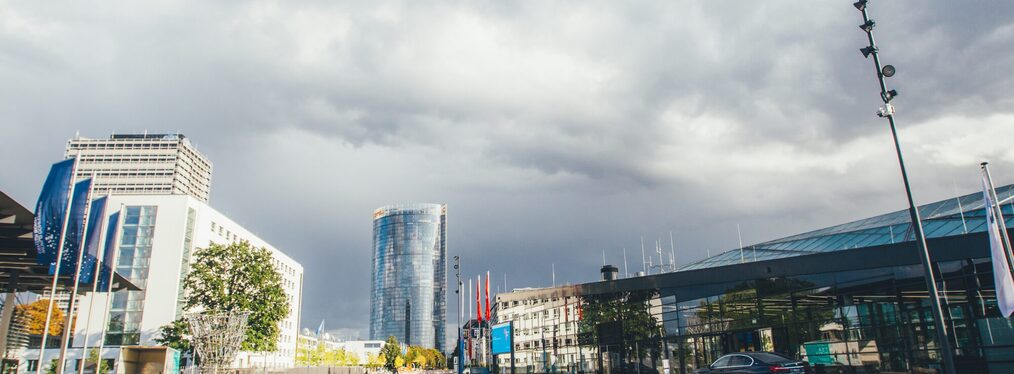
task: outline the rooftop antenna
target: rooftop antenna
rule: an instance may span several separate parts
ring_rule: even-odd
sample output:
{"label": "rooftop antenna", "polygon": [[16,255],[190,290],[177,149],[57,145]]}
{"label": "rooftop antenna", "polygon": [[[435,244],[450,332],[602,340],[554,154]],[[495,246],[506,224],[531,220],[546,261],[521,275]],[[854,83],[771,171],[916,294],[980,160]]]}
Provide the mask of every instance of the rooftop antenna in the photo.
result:
{"label": "rooftop antenna", "polygon": [[553,263],[552,266],[552,277],[553,287],[557,286],[556,285],[555,274],[555,263]]}
{"label": "rooftop antenna", "polygon": [[642,260],[642,265],[644,273],[647,274],[647,264],[645,258],[645,253],[644,249],[643,236],[641,236],[641,240]]}
{"label": "rooftop antenna", "polygon": [[739,244],[741,255],[741,263],[745,263],[745,257],[743,247],[741,234],[740,230],[740,226],[737,222],[737,232],[739,239]]}
{"label": "rooftop antenna", "polygon": [[627,266],[627,260],[625,247],[624,246],[623,250],[624,268],[625,278],[629,278],[629,274]]}
{"label": "rooftop antenna", "polygon": [[660,259],[659,268],[659,272],[661,273],[665,272],[665,268],[664,266],[665,262],[663,258],[663,253],[661,249],[659,240],[657,238],[656,240],[656,253],[659,255]]}
{"label": "rooftop antenna", "polygon": [[605,252],[603,249],[602,254],[602,265],[605,266],[606,266],[606,259]]}
{"label": "rooftop antenna", "polygon": [[505,271],[504,276],[504,291],[505,293],[508,292],[507,279],[507,274]]}
{"label": "rooftop antenna", "polygon": [[706,249],[707,253],[707,257],[709,258],[711,257],[710,250],[711,249]]}

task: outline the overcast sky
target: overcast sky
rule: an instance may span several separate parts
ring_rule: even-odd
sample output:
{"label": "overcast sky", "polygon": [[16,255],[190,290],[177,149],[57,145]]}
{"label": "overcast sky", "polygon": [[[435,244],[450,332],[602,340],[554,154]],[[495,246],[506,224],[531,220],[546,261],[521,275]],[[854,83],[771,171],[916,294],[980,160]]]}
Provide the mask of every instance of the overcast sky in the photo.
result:
{"label": "overcast sky", "polygon": [[[99,138],[114,132],[182,132],[214,162],[211,205],[301,262],[305,270],[303,326],[314,328],[325,318],[328,328],[368,329],[372,210],[382,205],[406,202],[448,203],[448,256],[461,255],[467,276],[491,270],[500,285],[506,272],[509,287],[549,286],[554,262],[557,283],[595,280],[605,250],[608,263],[621,264],[624,247],[632,270],[640,265],[640,237],[650,244],[674,234],[679,265],[738,246],[737,223],[747,245],[907,207],[887,123],[874,114],[880,103],[872,62],[858,53],[867,43],[851,1],[708,1],[292,2],[288,1],[0,2],[0,189],[32,208],[49,165],[62,157],[66,140],[76,134]],[[898,67],[888,84],[899,90],[897,119],[917,202],[926,203],[979,189],[978,162],[992,161],[997,184],[1014,183],[1014,3],[1000,1],[960,2],[877,2],[870,6],[882,60]],[[448,321],[456,321],[453,293],[448,300]]]}

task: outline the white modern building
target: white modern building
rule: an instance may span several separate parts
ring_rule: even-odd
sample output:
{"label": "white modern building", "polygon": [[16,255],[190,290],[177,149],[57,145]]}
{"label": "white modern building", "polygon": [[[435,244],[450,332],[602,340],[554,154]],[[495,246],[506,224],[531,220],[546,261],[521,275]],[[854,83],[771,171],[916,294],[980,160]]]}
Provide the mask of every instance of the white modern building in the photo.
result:
{"label": "white modern building", "polygon": [[[78,299],[80,313],[75,324],[73,347],[78,348],[69,354],[67,368],[74,368],[86,341],[89,348],[99,346],[103,324],[109,327],[104,336],[106,349],[102,358],[118,360],[119,346],[153,346],[160,328],[183,316],[183,281],[188,272],[191,254],[212,243],[224,244],[245,241],[256,247],[266,247],[272,254],[273,264],[282,276],[282,285],[289,301],[289,315],[279,323],[280,331],[276,352],[241,352],[234,363],[237,368],[257,367],[278,368],[293,367],[300,319],[303,268],[298,262],[203,202],[188,195],[110,195],[105,221],[122,206],[124,214],[120,231],[117,271],[143,290],[139,291],[121,291],[113,293],[108,319],[104,319],[104,307],[109,300],[106,293],[88,294]],[[31,350],[23,357],[28,361],[37,360],[39,351]],[[55,358],[58,350],[48,349],[45,362]],[[36,363],[26,361],[28,368]]]}
{"label": "white modern building", "polygon": [[180,194],[189,195],[205,203],[209,201],[212,167],[211,162],[192,145],[188,138],[181,134],[114,134],[106,139],[93,139],[76,136],[67,142],[65,158],[80,157],[75,179],[79,180],[94,176],[94,188],[99,193],[128,194]]}

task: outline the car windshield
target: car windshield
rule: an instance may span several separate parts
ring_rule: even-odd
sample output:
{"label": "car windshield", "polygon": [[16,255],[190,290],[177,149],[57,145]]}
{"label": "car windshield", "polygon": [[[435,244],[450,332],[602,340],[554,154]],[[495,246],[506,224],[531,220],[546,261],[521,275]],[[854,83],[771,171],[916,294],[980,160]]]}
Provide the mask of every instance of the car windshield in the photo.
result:
{"label": "car windshield", "polygon": [[757,353],[752,353],[751,356],[760,361],[765,363],[774,364],[778,364],[788,362],[793,362],[795,361],[779,354],[759,352]]}

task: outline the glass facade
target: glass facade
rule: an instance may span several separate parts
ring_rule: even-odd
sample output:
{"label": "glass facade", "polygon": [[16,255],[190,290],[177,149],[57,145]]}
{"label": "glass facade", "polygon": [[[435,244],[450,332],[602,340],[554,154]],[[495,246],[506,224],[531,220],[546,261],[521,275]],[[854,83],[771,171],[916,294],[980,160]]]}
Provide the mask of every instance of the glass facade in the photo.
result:
{"label": "glass facade", "polygon": [[[731,250],[685,266],[679,270],[690,270],[748,262],[867,247],[910,241],[914,241],[908,210],[902,210],[891,213],[749,246],[739,249]],[[923,222],[925,237],[935,238],[982,232],[986,230],[983,194],[979,192],[920,206],[919,211]],[[996,188],[996,190],[1008,227],[1014,226],[1014,184]]]}
{"label": "glass facade", "polygon": [[391,205],[374,211],[373,239],[374,253],[372,268],[370,339],[383,341],[389,336],[395,336],[399,342],[445,350],[446,292],[446,205],[432,204]]}
{"label": "glass facade", "polygon": [[[495,319],[499,322],[513,321],[515,328],[515,367],[519,373],[572,372],[660,374],[665,373],[690,373],[707,367],[723,354],[753,351],[775,352],[810,363],[817,373],[939,373],[941,356],[923,273],[908,230],[892,233],[902,218],[886,215],[765,243],[757,246],[786,245],[775,251],[798,252],[781,259],[754,262],[748,250],[742,264],[739,250],[729,251],[727,262],[703,261],[694,270],[563,287],[518,291],[497,296]],[[1014,319],[1003,318],[998,310],[987,241],[982,226],[983,203],[974,194],[921,207],[930,219],[926,226],[936,261],[933,266],[943,298],[941,302],[959,373],[1014,373]],[[1003,187],[1001,198],[1008,227],[1014,226],[1010,186]],[[503,354],[496,359],[500,373],[509,373],[510,358]],[[850,248],[821,251],[854,241]]]}
{"label": "glass facade", "polygon": [[116,271],[141,289],[140,291],[114,291],[111,303],[105,345],[138,345],[140,340],[140,326],[147,283],[157,207],[153,206],[126,206],[121,232]]}

